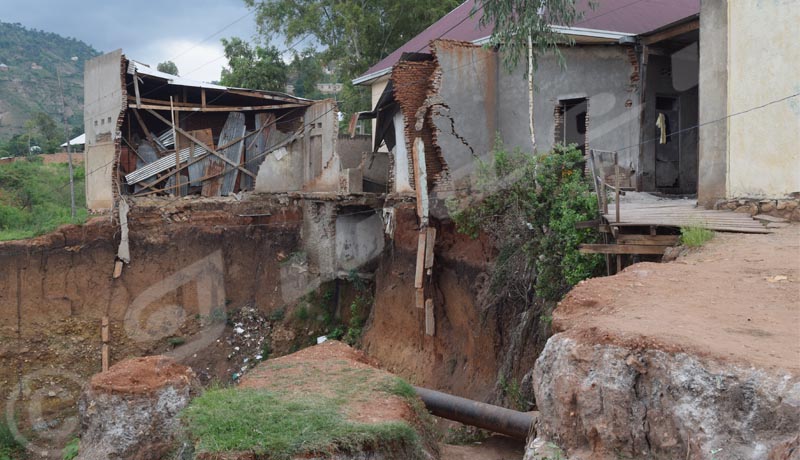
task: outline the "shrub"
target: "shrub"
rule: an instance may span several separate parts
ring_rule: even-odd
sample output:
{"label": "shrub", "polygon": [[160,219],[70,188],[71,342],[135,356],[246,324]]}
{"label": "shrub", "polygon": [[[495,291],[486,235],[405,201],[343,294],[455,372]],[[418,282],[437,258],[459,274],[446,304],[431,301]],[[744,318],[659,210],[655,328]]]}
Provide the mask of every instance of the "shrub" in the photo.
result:
{"label": "shrub", "polygon": [[494,293],[530,302],[534,296],[547,300],[558,300],[573,286],[583,279],[599,274],[602,258],[598,255],[583,255],[578,250],[579,244],[597,241],[598,235],[592,229],[575,229],[576,222],[594,218],[597,214],[597,200],[582,172],[584,163],[583,154],[573,146],[556,146],[552,152],[535,156],[518,151],[508,152],[498,138],[495,145],[492,161],[479,164],[476,186],[478,192],[477,197],[463,203],[450,200],[447,207],[460,232],[475,237],[482,232],[490,237],[498,251],[491,284]]}

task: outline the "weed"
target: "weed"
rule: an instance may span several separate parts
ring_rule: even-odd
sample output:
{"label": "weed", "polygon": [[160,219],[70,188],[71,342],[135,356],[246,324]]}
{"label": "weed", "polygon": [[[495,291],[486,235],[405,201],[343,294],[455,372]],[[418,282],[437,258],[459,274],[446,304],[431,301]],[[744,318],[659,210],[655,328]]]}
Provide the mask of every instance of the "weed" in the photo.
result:
{"label": "weed", "polygon": [[186,340],[184,337],[171,337],[169,338],[168,339],[168,343],[173,347],[177,347],[181,345],[185,344]]}
{"label": "weed", "polygon": [[714,237],[714,232],[704,227],[692,225],[680,228],[681,235],[680,239],[682,244],[688,247],[699,247],[703,245]]}
{"label": "weed", "polygon": [[25,446],[18,441],[6,423],[5,416],[0,421],[0,460],[14,460],[24,458]]}
{"label": "weed", "polygon": [[294,313],[295,318],[299,321],[304,322],[308,320],[310,316],[308,308],[305,304],[303,304],[296,309]]}
{"label": "weed", "polygon": [[79,452],[79,438],[74,438],[69,441],[62,451],[62,460],[71,460],[78,456]]}
{"label": "weed", "polygon": [[345,332],[342,326],[338,326],[326,334],[327,338],[333,340],[339,340],[344,336]]}
{"label": "weed", "polygon": [[490,433],[484,430],[474,427],[466,425],[462,425],[456,428],[449,428],[444,437],[444,443],[452,445],[466,445],[480,443],[489,438]]}
{"label": "weed", "polygon": [[285,307],[282,307],[270,313],[268,317],[269,321],[274,322],[278,322],[282,321],[285,317]]}
{"label": "weed", "polygon": [[500,377],[499,383],[503,396],[506,397],[509,402],[513,407],[515,409],[519,411],[527,411],[529,408],[529,404],[522,393],[519,383],[514,379],[508,380],[504,377]]}

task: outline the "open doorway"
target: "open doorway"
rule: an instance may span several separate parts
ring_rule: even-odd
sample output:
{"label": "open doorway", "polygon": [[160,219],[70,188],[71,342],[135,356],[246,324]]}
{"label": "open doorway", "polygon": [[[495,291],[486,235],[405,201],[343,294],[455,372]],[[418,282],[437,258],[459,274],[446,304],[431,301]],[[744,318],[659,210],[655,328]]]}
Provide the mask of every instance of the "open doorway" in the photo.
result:
{"label": "open doorway", "polygon": [[586,140],[587,122],[588,100],[585,98],[578,98],[574,99],[566,99],[560,101],[561,124],[560,128],[561,138],[556,140],[564,145],[577,144],[578,148],[582,153],[586,154]]}

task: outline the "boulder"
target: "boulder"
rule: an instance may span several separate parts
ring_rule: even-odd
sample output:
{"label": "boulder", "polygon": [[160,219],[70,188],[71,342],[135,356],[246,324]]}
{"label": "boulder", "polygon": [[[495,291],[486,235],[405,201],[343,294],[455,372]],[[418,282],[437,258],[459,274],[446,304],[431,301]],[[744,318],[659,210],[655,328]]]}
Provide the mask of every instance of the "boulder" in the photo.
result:
{"label": "boulder", "polygon": [[124,459],[137,460],[154,460],[163,458],[172,448],[175,433],[180,424],[178,413],[187,406],[197,387],[195,375],[190,368],[177,364],[170,358],[163,356],[150,356],[125,360],[111,367],[108,371],[93,376],[78,402],[81,422],[81,435],[79,460]]}

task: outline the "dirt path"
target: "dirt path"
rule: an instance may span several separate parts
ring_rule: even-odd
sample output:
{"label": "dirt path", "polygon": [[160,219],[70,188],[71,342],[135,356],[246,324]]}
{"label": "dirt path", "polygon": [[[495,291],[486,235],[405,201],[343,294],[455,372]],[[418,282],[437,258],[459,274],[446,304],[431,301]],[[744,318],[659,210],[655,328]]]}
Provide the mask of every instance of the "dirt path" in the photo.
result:
{"label": "dirt path", "polygon": [[642,263],[631,266],[616,276],[589,280],[576,287],[562,302],[554,313],[554,327],[560,331],[569,330],[569,334],[595,335],[601,341],[641,342],[671,351],[682,350],[773,370],[800,373],[800,225],[796,224],[767,235],[752,235],[719,233],[705,246],[671,263]]}

